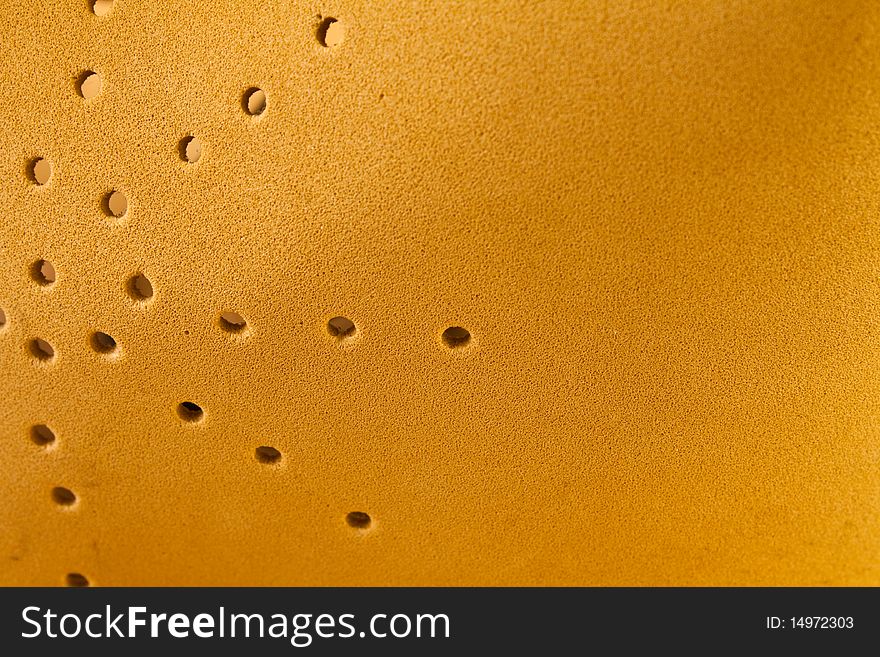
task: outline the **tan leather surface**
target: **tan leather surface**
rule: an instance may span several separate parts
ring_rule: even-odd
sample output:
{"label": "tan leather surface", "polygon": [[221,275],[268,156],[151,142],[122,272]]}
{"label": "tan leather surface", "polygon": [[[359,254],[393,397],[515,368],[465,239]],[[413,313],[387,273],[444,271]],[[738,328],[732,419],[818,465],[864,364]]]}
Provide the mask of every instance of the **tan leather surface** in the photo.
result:
{"label": "tan leather surface", "polygon": [[0,270],[0,583],[124,585],[350,584],[557,585],[588,584],[880,584],[880,4],[867,0],[552,2],[140,2],[90,3],[7,0],[1,3]]}

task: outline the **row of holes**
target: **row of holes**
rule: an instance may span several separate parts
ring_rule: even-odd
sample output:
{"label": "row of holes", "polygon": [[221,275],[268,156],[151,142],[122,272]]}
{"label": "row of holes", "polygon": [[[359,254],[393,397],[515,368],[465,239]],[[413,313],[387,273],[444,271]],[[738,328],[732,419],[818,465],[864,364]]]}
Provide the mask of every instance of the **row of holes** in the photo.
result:
{"label": "row of holes", "polygon": [[[135,301],[147,301],[153,297],[154,293],[154,289],[151,281],[144,274],[134,274],[126,283],[126,291]],[[30,274],[33,281],[42,287],[51,288],[57,280],[57,273],[53,264],[49,261],[43,259],[35,262],[31,265]]]}
{"label": "row of holes", "polygon": [[[122,191],[116,190],[112,190],[104,195],[100,203],[102,211],[105,216],[114,218],[121,221],[125,216],[128,210],[128,200],[126,196]],[[50,161],[41,157],[33,159],[29,164],[28,169],[28,176],[31,182],[39,186],[47,185],[50,180],[53,172],[53,168]]]}
{"label": "row of holes", "polygon": [[[50,450],[54,448],[57,439],[54,431],[45,424],[36,424],[31,427],[30,434],[31,441],[36,445]],[[265,465],[275,465],[281,462],[282,456],[281,452],[272,446],[261,446],[256,448],[255,455],[256,460]],[[76,502],[76,496],[68,489],[58,487],[53,490],[53,499],[62,506],[69,506]],[[183,402],[179,408],[179,412],[189,418],[199,419],[204,414],[198,406],[190,402]]]}
{"label": "row of holes", "polygon": [[[105,355],[112,355],[118,353],[118,344],[112,336],[104,332],[96,331],[89,337],[89,343],[95,352]],[[28,349],[32,356],[38,360],[44,362],[52,361],[55,356],[55,349],[52,344],[41,338],[33,338],[28,344]],[[441,337],[443,341],[449,348],[456,349],[468,344],[470,340],[470,333],[462,327],[450,327],[444,331]],[[224,315],[238,317],[238,321],[221,318],[221,322],[225,324],[224,330],[235,333],[243,331],[246,324],[239,314],[233,313],[224,313]],[[338,329],[328,322],[328,332],[341,339],[354,334],[354,328],[344,333],[340,333]],[[0,329],[6,324],[5,312],[0,309]],[[345,318],[333,318],[337,320],[343,320],[348,324],[355,325]]]}
{"label": "row of holes", "polygon": [[[345,35],[345,27],[334,18],[325,18],[321,22],[315,35],[324,47],[335,47],[342,43]],[[265,112],[268,102],[265,92],[258,88],[249,88],[242,97],[242,108],[250,116],[260,116]],[[128,209],[128,201],[123,192],[114,189],[102,199],[102,207],[106,215],[118,218],[124,217]],[[100,75],[93,71],[86,71],[78,79],[79,92],[83,99],[90,100],[100,95],[103,84]],[[127,286],[130,295],[138,301],[145,301],[153,297],[153,286],[146,277],[139,274],[130,279]],[[195,136],[187,136],[179,142],[179,157],[190,163],[196,163],[201,158],[203,146]],[[50,181],[53,170],[51,162],[44,158],[36,158],[30,164],[29,173],[32,183],[44,185]],[[32,277],[40,285],[51,286],[57,278],[54,265],[42,259],[33,265]],[[90,339],[92,347],[100,353],[109,354],[117,350],[116,341],[107,333],[95,332]],[[328,321],[328,332],[340,338],[352,335],[355,329],[354,324],[345,318],[337,317]],[[54,444],[56,439],[54,432],[45,425],[35,425],[31,430],[32,441],[39,446],[48,447]],[[281,462],[282,455],[276,448],[261,445],[254,451],[257,461],[267,466]],[[77,503],[77,496],[70,489],[58,486],[53,488],[51,493],[53,501],[61,507],[71,507]],[[230,332],[241,332],[247,324],[239,313],[221,313],[221,327]],[[38,358],[45,361],[54,357],[54,348],[44,340],[37,338],[30,343],[31,352]],[[203,410],[192,402],[184,402],[178,406],[178,414],[187,421],[200,421],[204,414]],[[346,523],[353,528],[367,529],[373,521],[367,513],[357,511],[346,514]],[[93,0],[92,13],[101,17],[109,15],[115,4],[114,0]],[[64,584],[71,587],[89,587],[90,581],[80,573],[67,573]],[[0,308],[0,329],[6,324],[6,313]]]}
{"label": "row of holes", "polygon": [[[154,294],[154,289],[150,280],[144,274],[136,274],[127,281],[126,290],[134,300],[142,302],[150,300]],[[52,263],[46,260],[38,260],[31,267],[31,278],[42,287],[52,287],[57,280],[57,273]],[[352,337],[356,332],[356,325],[349,318],[337,316],[330,319],[327,324],[327,330],[329,334],[341,340]],[[219,325],[226,332],[236,334],[243,333],[247,326],[245,318],[237,312],[225,311],[219,315]],[[471,338],[470,332],[463,327],[453,326],[444,330],[441,336],[444,343],[452,349],[467,345]],[[96,351],[106,354],[115,352],[117,347],[115,340],[106,333],[97,332],[92,335],[91,342]],[[54,350],[50,344],[44,340],[38,338],[31,341],[30,349],[34,356],[41,360],[50,360],[54,355]],[[6,322],[5,314],[0,308],[0,329]]]}
{"label": "row of holes", "polygon": [[[101,208],[104,215],[121,221],[125,216],[128,210],[128,200],[124,193],[118,190],[114,190],[107,193],[101,200]],[[53,169],[51,164],[46,158],[37,158],[32,160],[29,166],[29,175],[30,179],[34,184],[43,186],[48,183],[51,177]]]}
{"label": "row of holes", "polygon": [[[90,346],[98,353],[105,355],[112,355],[117,353],[118,349],[118,345],[116,341],[113,337],[106,333],[98,331],[91,335],[89,341]],[[49,342],[41,338],[34,338],[28,344],[28,349],[32,356],[38,360],[44,362],[48,362],[53,360],[55,356],[55,349]]]}
{"label": "row of holes", "polygon": [[[154,294],[153,286],[150,280],[142,274],[136,274],[130,278],[126,285],[126,290],[135,301],[146,301],[152,298]],[[57,281],[57,273],[52,263],[46,260],[38,260],[31,266],[31,277],[39,285],[43,287],[50,287]],[[342,316],[335,316],[328,321],[327,329],[330,334],[338,338],[344,338],[351,337],[356,331],[356,325],[349,319]],[[246,320],[238,313],[227,311],[220,314],[220,326],[229,333],[241,333],[247,326]],[[463,346],[470,341],[470,333],[462,327],[449,327],[443,332],[442,337],[445,343],[451,347]]]}
{"label": "row of holes", "polygon": [[[105,355],[111,355],[117,353],[118,347],[116,340],[108,334],[103,332],[95,332],[90,336],[89,343],[92,348],[98,353]],[[32,356],[41,361],[51,361],[55,355],[55,348],[47,341],[40,338],[34,338],[27,345]]]}

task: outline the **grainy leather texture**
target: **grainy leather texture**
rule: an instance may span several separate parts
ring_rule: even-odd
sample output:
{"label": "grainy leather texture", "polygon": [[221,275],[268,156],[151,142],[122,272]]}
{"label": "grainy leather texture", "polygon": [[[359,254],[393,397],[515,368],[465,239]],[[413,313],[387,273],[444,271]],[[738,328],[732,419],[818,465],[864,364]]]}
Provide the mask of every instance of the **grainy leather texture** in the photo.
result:
{"label": "grainy leather texture", "polygon": [[8,585],[401,585],[880,585],[880,4],[872,0],[351,2],[65,1],[3,0],[0,101],[0,583]]}

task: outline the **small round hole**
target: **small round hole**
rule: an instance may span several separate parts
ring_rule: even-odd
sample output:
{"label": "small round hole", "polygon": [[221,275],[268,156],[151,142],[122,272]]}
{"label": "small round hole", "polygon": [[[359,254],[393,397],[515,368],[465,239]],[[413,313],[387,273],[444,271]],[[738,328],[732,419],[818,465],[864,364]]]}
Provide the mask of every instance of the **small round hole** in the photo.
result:
{"label": "small round hole", "polygon": [[65,584],[69,587],[82,588],[90,586],[89,580],[83,575],[79,573],[68,573],[65,578]]}
{"label": "small round hole", "polygon": [[68,507],[76,503],[77,499],[76,495],[69,489],[64,487],[54,487],[51,492],[52,499],[57,505]]}
{"label": "small round hole", "polygon": [[53,264],[46,260],[39,260],[34,263],[31,268],[31,277],[36,283],[42,286],[50,286],[56,281],[57,277],[56,271]]}
{"label": "small round hole", "polygon": [[112,191],[103,199],[104,213],[118,219],[123,217],[127,213],[128,207],[128,202],[126,196],[120,191]]}
{"label": "small round hole", "polygon": [[35,338],[29,342],[29,349],[32,355],[38,360],[46,362],[51,361],[55,355],[55,351],[52,345],[43,339]]}
{"label": "small round hole", "polygon": [[138,301],[146,301],[152,298],[154,294],[154,290],[151,282],[144,274],[136,274],[129,279],[127,285],[127,291],[132,298]]}
{"label": "small round hole", "polygon": [[335,18],[329,17],[320,22],[317,32],[317,37],[319,42],[324,46],[330,48],[335,47],[341,44],[345,38],[346,30],[345,26]]}
{"label": "small round hole", "polygon": [[282,457],[281,451],[269,446],[261,446],[256,448],[255,452],[255,456],[258,462],[266,465],[270,465],[279,463]]}
{"label": "small round hole", "polygon": [[56,439],[54,432],[47,426],[43,424],[39,424],[31,427],[30,436],[33,443],[42,447],[48,446],[54,443]]}
{"label": "small round hole", "polygon": [[330,319],[327,324],[327,329],[330,334],[331,335],[340,339],[346,338],[352,336],[356,330],[355,324],[349,319],[341,316],[337,316]]}
{"label": "small round hole", "polygon": [[106,333],[98,331],[92,334],[90,342],[93,349],[97,352],[103,354],[111,354],[117,351],[118,346],[117,343],[113,337]]}
{"label": "small round hole", "polygon": [[371,527],[372,520],[370,516],[366,513],[358,511],[347,513],[346,520],[347,524],[351,527],[359,529],[365,529]]}
{"label": "small round hole", "polygon": [[186,401],[179,404],[177,410],[179,417],[186,422],[195,423],[200,422],[204,417],[204,412],[202,408],[193,402]]}
{"label": "small round hole", "polygon": [[220,316],[220,326],[226,331],[230,333],[242,333],[247,326],[247,323],[243,316],[235,312],[223,312]]}
{"label": "small round hole", "polygon": [[52,165],[47,159],[41,158],[36,158],[31,162],[30,169],[30,175],[32,182],[38,185],[44,185],[48,183],[52,174]]}
{"label": "small round hole", "polygon": [[254,87],[247,90],[243,97],[243,108],[246,113],[252,116],[258,116],[263,114],[267,107],[267,96],[265,92],[258,88]]}
{"label": "small round hole", "polygon": [[461,327],[450,327],[443,331],[442,338],[443,342],[450,348],[459,348],[467,345],[471,339],[471,335],[469,331]]}
{"label": "small round hole", "polygon": [[192,164],[196,163],[202,155],[203,146],[200,140],[193,136],[187,136],[182,139],[179,144],[179,156],[185,161]]}
{"label": "small round hole", "polygon": [[100,75],[92,71],[86,71],[79,77],[79,88],[80,94],[84,99],[89,100],[93,99],[101,92],[102,86],[102,81]]}
{"label": "small round hole", "polygon": [[114,4],[114,0],[94,0],[92,8],[95,15],[100,16],[107,16],[112,9]]}

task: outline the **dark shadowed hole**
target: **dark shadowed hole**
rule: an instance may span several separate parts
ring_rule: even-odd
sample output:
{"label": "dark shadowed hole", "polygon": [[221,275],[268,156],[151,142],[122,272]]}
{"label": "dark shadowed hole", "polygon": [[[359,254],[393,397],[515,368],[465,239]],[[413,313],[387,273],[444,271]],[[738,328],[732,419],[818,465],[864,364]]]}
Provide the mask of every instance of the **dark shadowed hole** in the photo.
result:
{"label": "dark shadowed hole", "polygon": [[469,331],[461,327],[450,327],[443,331],[442,338],[443,342],[450,348],[457,348],[465,346],[470,342],[471,336]]}
{"label": "dark shadowed hole", "polygon": [[44,340],[39,338],[35,338],[29,342],[29,349],[32,355],[39,360],[44,361],[49,361],[53,359],[55,355],[55,351],[51,344]]}
{"label": "dark shadowed hole", "polygon": [[77,86],[81,97],[87,100],[91,100],[100,94],[102,87],[102,81],[101,76],[93,71],[84,71],[79,77],[77,81]]}
{"label": "dark shadowed hole", "polygon": [[348,318],[337,316],[329,320],[327,326],[328,332],[333,336],[341,339],[352,336],[356,329],[355,324]]}
{"label": "dark shadowed hole", "polygon": [[6,325],[7,321],[6,315],[4,310],[0,307],[0,329],[1,329]]}
{"label": "dark shadowed hole", "polygon": [[67,587],[76,587],[78,588],[87,587],[90,585],[88,579],[83,575],[79,573],[70,573],[66,575],[65,582]]}
{"label": "dark shadowed hole", "polygon": [[321,21],[317,29],[316,34],[318,40],[321,45],[325,47],[335,47],[343,42],[345,35],[345,26],[335,18],[331,17],[327,17]]}
{"label": "dark shadowed hole", "polygon": [[371,524],[371,517],[366,513],[358,511],[347,513],[346,520],[347,524],[353,528],[364,529],[368,528]]}
{"label": "dark shadowed hole", "polygon": [[256,448],[255,453],[256,458],[260,463],[268,465],[276,464],[281,461],[282,455],[280,451],[270,446],[261,446]]}
{"label": "dark shadowed hole", "polygon": [[70,489],[63,487],[54,487],[51,493],[53,501],[57,504],[63,506],[71,506],[77,501],[77,497]]}
{"label": "dark shadowed hole", "polygon": [[200,140],[193,136],[184,137],[179,143],[178,148],[180,158],[189,163],[196,163],[200,158],[202,154],[202,145]]}
{"label": "dark shadowed hole", "polygon": [[42,286],[50,286],[56,281],[57,275],[53,264],[46,260],[37,260],[31,267],[31,277],[36,283]]}
{"label": "dark shadowed hole", "polygon": [[204,412],[200,406],[192,402],[186,401],[178,405],[177,410],[179,417],[184,421],[193,423],[201,421],[204,416]]}
{"label": "dark shadowed hole", "polygon": [[105,195],[102,201],[102,208],[105,214],[116,219],[122,219],[126,214],[128,210],[128,202],[127,198],[123,192],[116,190]]}
{"label": "dark shadowed hole", "polygon": [[242,98],[242,106],[245,112],[252,116],[258,116],[263,114],[267,107],[267,96],[264,91],[255,87],[247,89]]}
{"label": "dark shadowed hole", "polygon": [[56,437],[53,431],[47,426],[43,424],[39,424],[31,427],[30,435],[32,442],[39,446],[47,446],[55,442]]}
{"label": "dark shadowed hole", "polygon": [[117,349],[117,343],[113,337],[106,333],[98,331],[91,336],[91,345],[94,350],[99,353],[106,354],[114,353]]}
{"label": "dark shadowed hole", "polygon": [[130,278],[127,284],[127,291],[132,298],[138,301],[146,301],[153,297],[154,291],[152,284],[148,278],[142,274],[136,274]]}
{"label": "dark shadowed hole", "polygon": [[220,316],[220,323],[222,329],[231,333],[241,333],[246,328],[247,323],[243,316],[235,312],[223,312]]}

